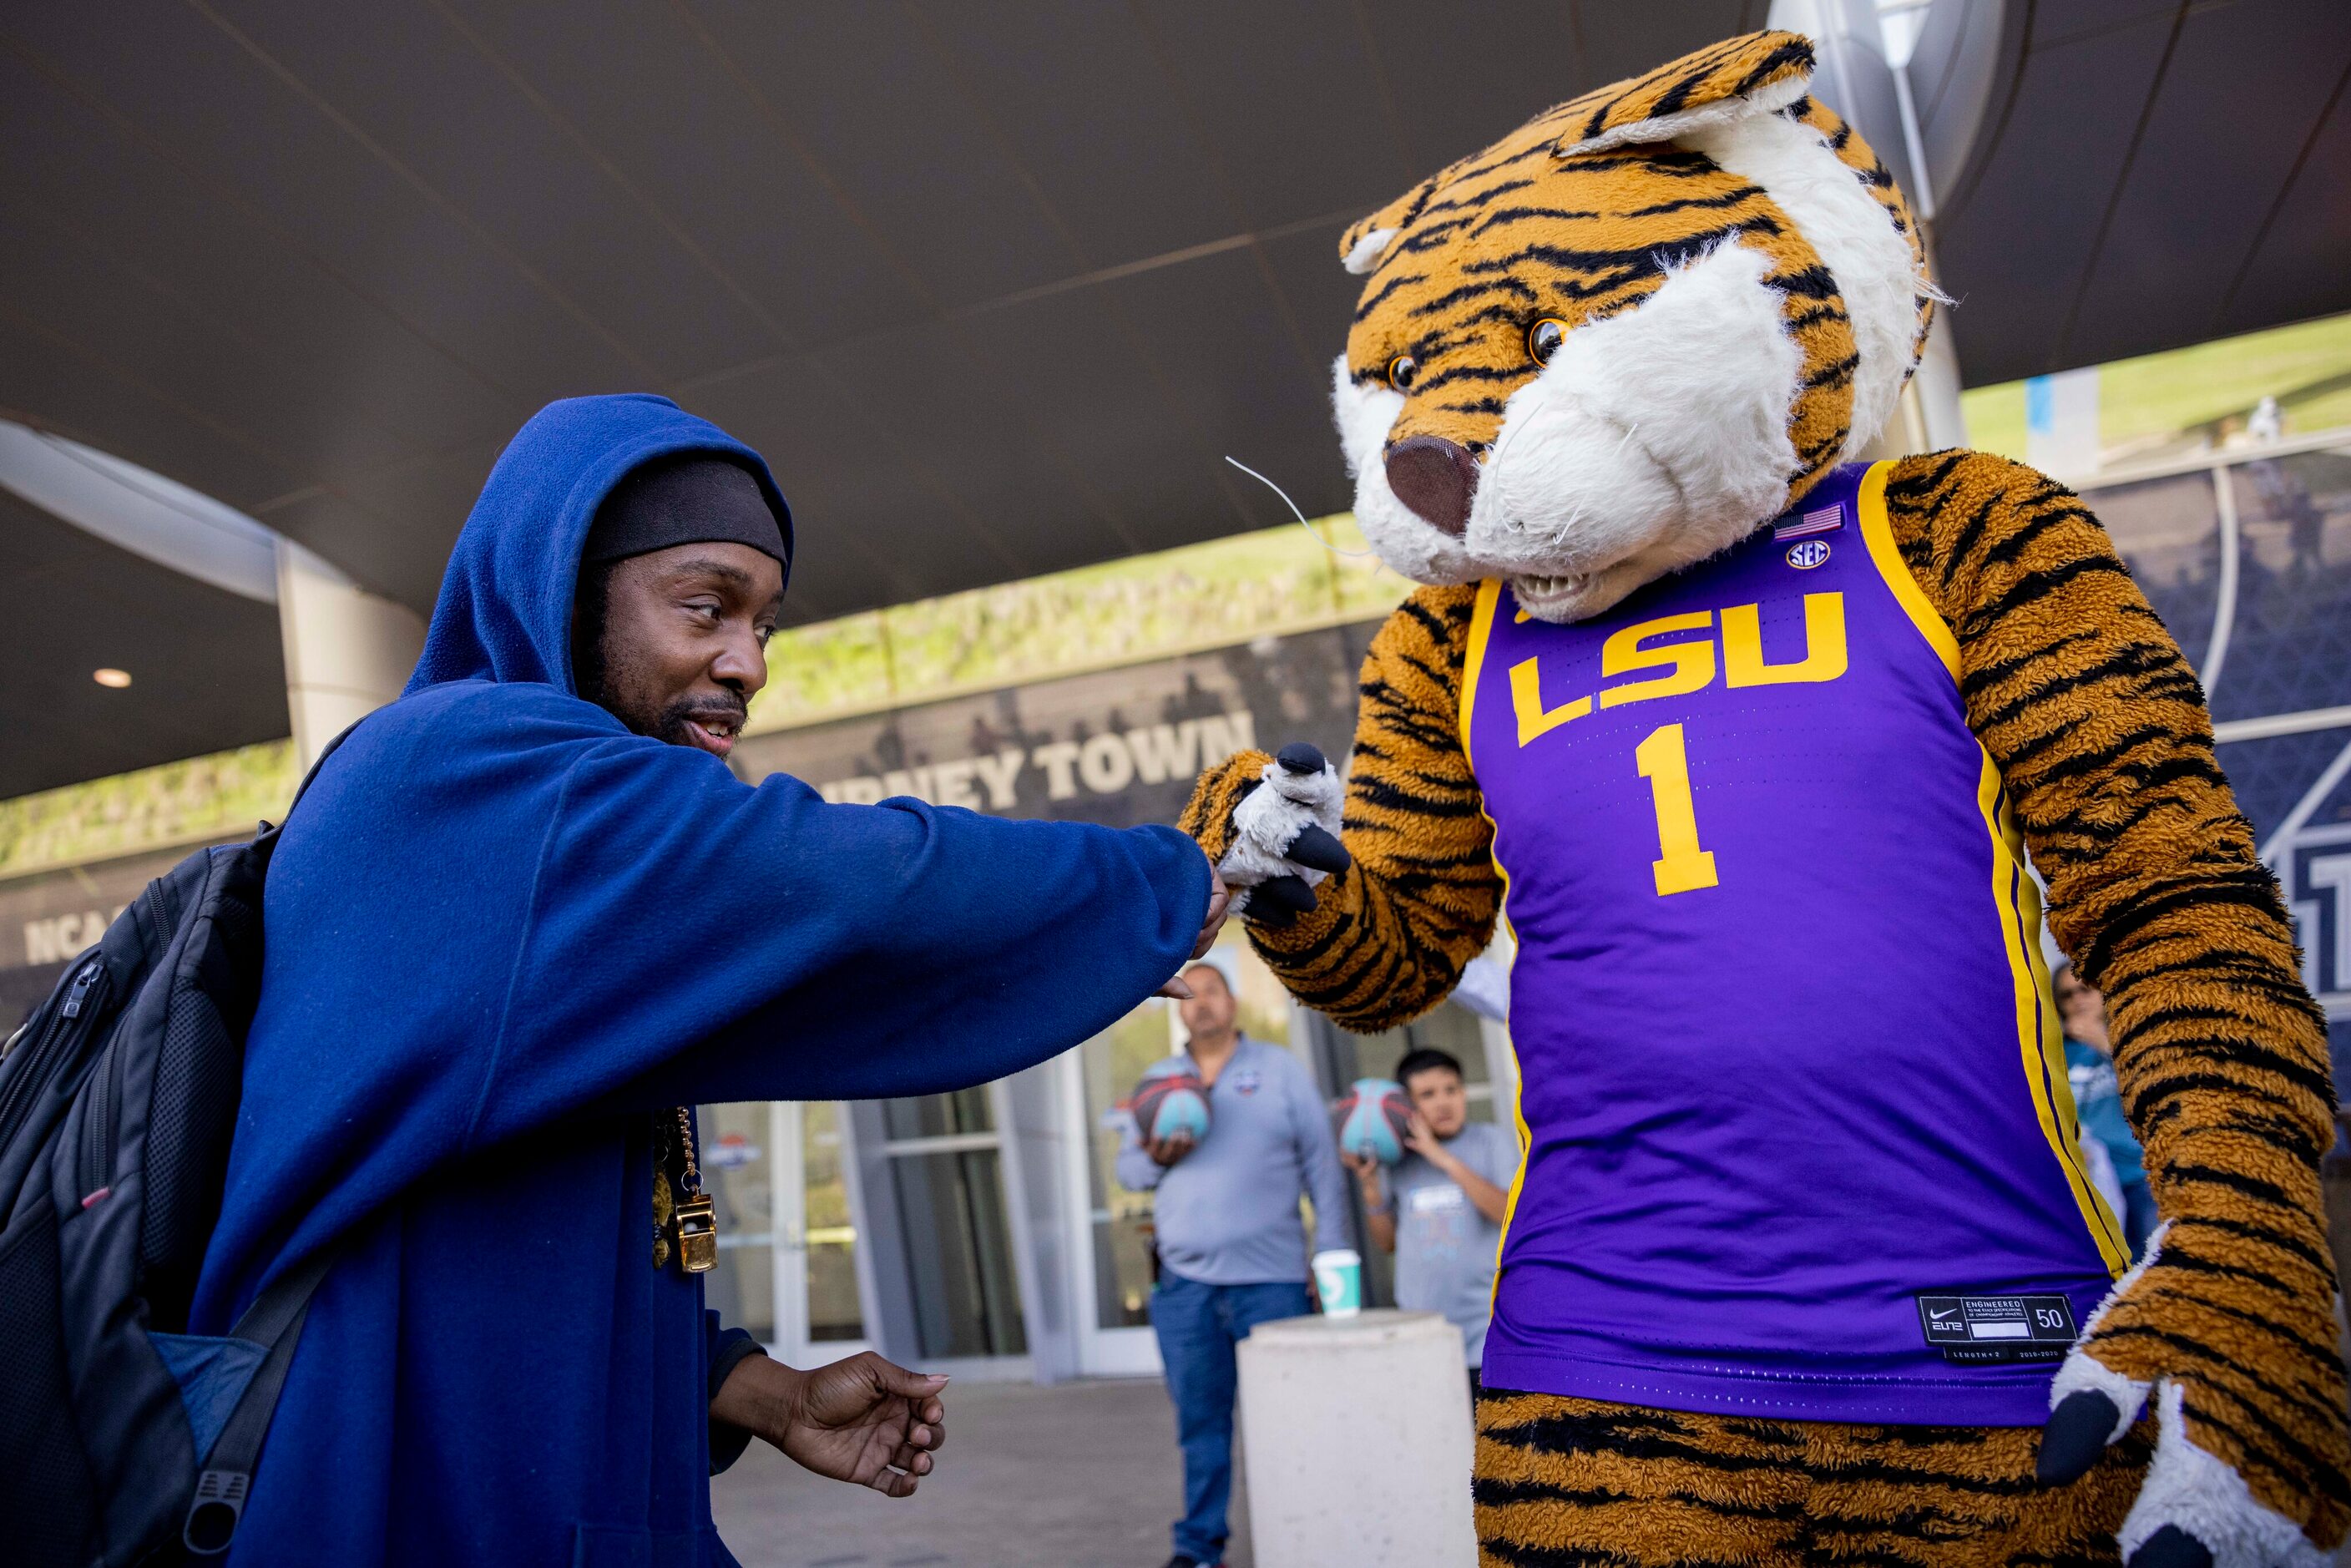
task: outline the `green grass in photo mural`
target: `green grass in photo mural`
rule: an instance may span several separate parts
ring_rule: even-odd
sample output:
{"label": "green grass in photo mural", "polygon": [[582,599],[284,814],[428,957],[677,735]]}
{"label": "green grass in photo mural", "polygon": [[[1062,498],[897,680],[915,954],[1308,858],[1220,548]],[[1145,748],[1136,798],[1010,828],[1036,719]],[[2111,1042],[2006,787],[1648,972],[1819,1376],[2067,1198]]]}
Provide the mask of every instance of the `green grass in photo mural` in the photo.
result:
{"label": "green grass in photo mural", "polygon": [[[2241,431],[2252,410],[2266,396],[2277,399],[2286,436],[2351,425],[2351,313],[2111,362],[2099,367],[2099,437],[2108,465],[2160,458]],[[2026,460],[2026,382],[2018,381],[1963,391],[1960,400],[1971,446]],[[1965,333],[1965,315],[1954,314],[1954,331]]]}
{"label": "green grass in photo mural", "polygon": [[0,878],[52,867],[85,863],[170,845],[223,840],[251,832],[260,819],[279,820],[300,779],[291,741],[280,739],[0,801]]}
{"label": "green grass in photo mural", "polygon": [[1311,534],[1294,524],[995,587],[956,593],[778,632],[769,645],[770,684],[752,706],[748,732],[790,727],[851,714],[1132,663],[1386,613],[1412,586],[1370,557],[1351,515],[1318,519]]}

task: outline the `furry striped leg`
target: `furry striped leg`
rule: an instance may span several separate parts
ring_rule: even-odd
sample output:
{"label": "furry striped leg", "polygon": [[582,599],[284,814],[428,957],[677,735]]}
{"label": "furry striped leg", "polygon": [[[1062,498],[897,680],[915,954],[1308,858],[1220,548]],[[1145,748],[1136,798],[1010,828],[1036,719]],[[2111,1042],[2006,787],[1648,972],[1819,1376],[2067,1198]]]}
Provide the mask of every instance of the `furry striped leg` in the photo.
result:
{"label": "furry striped leg", "polygon": [[1816,1423],[1677,1412],[1548,1396],[1490,1392],[1480,1401],[1474,1487],[1482,1563],[1488,1568],[1553,1568],[1602,1563],[1626,1568],[1732,1563],[1750,1568],[1845,1561],[1908,1568],[1985,1568],[2011,1563],[2094,1564],[2116,1562],[2115,1537],[2147,1464],[2149,1435],[2142,1424],[2071,1485],[2044,1490],[2032,1479],[2037,1435],[2030,1428]]}

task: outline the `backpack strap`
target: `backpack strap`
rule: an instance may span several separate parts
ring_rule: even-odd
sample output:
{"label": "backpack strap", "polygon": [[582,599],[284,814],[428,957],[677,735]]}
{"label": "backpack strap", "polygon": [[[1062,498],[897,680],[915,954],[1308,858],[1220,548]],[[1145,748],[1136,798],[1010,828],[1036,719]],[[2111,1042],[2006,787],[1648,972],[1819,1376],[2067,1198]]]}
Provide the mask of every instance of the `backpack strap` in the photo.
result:
{"label": "backpack strap", "polygon": [[311,1298],[340,1249],[330,1243],[316,1250],[262,1291],[232,1330],[232,1337],[266,1346],[266,1354],[207,1455],[200,1457],[201,1470],[183,1526],[183,1543],[193,1555],[210,1557],[225,1552],[237,1528],[256,1466],[302,1332]]}
{"label": "backpack strap", "polygon": [[[183,1543],[193,1557],[215,1557],[226,1552],[239,1524],[255,1470],[317,1288],[335,1260],[340,1248],[331,1242],[318,1249],[261,1291],[231,1330],[231,1337],[266,1347],[266,1354],[208,1453],[198,1457],[201,1469],[183,1529]],[[346,727],[327,743],[305,774],[287,809],[288,818],[329,758],[354,733],[362,719]],[[281,828],[264,822],[261,839],[271,839]]]}

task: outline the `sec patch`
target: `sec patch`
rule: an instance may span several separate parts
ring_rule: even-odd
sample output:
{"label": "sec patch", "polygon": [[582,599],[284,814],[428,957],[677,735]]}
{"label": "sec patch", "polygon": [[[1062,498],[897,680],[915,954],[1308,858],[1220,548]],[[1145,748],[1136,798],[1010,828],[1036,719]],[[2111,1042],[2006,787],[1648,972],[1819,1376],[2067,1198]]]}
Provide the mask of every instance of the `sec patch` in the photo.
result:
{"label": "sec patch", "polygon": [[1786,559],[1790,565],[1800,570],[1810,570],[1823,564],[1831,556],[1831,547],[1825,540],[1813,538],[1803,540],[1791,547],[1786,552]]}

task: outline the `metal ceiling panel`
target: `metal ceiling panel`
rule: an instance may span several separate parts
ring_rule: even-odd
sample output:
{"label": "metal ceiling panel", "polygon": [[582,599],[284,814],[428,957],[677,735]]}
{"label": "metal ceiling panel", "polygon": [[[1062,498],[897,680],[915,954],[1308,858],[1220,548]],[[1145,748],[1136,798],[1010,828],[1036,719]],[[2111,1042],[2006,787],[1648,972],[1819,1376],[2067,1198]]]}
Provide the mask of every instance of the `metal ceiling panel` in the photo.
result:
{"label": "metal ceiling panel", "polygon": [[[1492,142],[1536,113],[1573,95],[1573,87],[1587,80],[1576,7],[1545,0],[1512,0],[1479,6],[1477,26],[1448,26],[1440,15],[1418,8],[1367,8],[1363,19],[1384,91],[1361,96],[1359,113],[1390,119],[1408,176],[1405,183],[1377,198],[1387,201],[1413,182]],[[1436,91],[1436,84],[1479,80],[1477,92]]]}
{"label": "metal ceiling panel", "polygon": [[1981,384],[2064,368],[2071,362],[2058,347],[2098,237],[2100,220],[2122,173],[2138,115],[2164,62],[2172,18],[2164,14],[2024,56],[2021,81],[1983,171],[1938,214],[1936,259],[1943,285],[1955,299],[1951,320],[1969,384]]}
{"label": "metal ceiling panel", "polygon": [[1677,0],[1671,4],[1628,4],[1624,0],[1578,0],[1567,8],[1578,41],[1583,83],[1553,101],[1562,101],[1591,88],[1635,76],[1719,40],[1767,26],[1770,0]]}
{"label": "metal ceiling panel", "polygon": [[1209,439],[1169,371],[1169,324],[1099,289],[1071,300],[1041,300],[976,317],[964,324],[977,363],[1012,371],[1005,389],[1050,423],[1048,434],[1059,463],[1035,497],[1036,509],[1060,518],[1048,531],[1050,558],[1065,566],[1173,544],[1207,533],[1228,533],[1246,525],[1219,483]]}
{"label": "metal ceiling panel", "polygon": [[2313,130],[2290,183],[2283,188],[2263,233],[2262,245],[2241,274],[2231,280],[2213,329],[2229,334],[2286,320],[2305,319],[2351,308],[2351,68],[2339,78],[2325,119]]}
{"label": "metal ceiling panel", "polygon": [[[10,238],[0,249],[0,297],[107,365],[147,363],[144,377],[160,395],[192,412],[237,406],[241,430],[275,454],[300,453],[329,469],[377,467],[412,456],[416,450],[371,420],[351,418],[321,379],[223,325],[150,280],[152,276],[89,246],[67,224],[26,207],[0,186],[0,227]],[[300,460],[286,456],[288,472]]]}
{"label": "metal ceiling panel", "polygon": [[[256,514],[376,590],[428,611],[447,550],[496,451],[528,412],[558,395],[637,389],[667,392],[766,451],[794,503],[802,546],[789,616],[804,621],[1284,520],[1286,509],[1221,461],[1228,453],[1273,476],[1311,515],[1347,505],[1326,388],[1358,288],[1332,257],[1339,228],[1548,105],[1764,21],[1768,0],[1626,5],[1591,0],[1502,0],[1439,13],[1402,0],[1162,0],[775,6],[747,0],[592,0],[551,11],[522,0],[392,0],[356,9],[280,0],[14,7],[0,43],[0,413],[60,431]],[[1981,104],[1986,151],[1959,181],[1938,239],[1970,381],[2351,306],[2351,42],[2341,0],[2078,0],[2004,9],[2010,22],[1953,108],[1949,71],[1924,94],[1932,126]],[[203,614],[174,602],[149,619],[183,629],[192,668],[212,659]],[[35,624],[34,591],[0,576],[0,625]],[[183,713],[240,736],[255,725],[190,697]],[[41,764],[50,775],[116,765],[99,747]]]}
{"label": "metal ceiling panel", "polygon": [[[131,156],[160,159],[214,204],[258,214],[273,246],[294,249],[528,408],[566,393],[643,383],[645,373],[461,220],[409,183],[227,36],[182,7],[143,6],[135,26],[100,6],[39,7],[10,16],[21,57],[86,102],[103,106],[105,124],[92,126]],[[209,476],[175,472],[146,453],[101,441],[120,455],[242,505],[263,497],[228,492]],[[175,235],[155,230],[142,252],[160,260],[173,255]]]}
{"label": "metal ceiling panel", "polygon": [[294,471],[248,448],[241,435],[200,411],[164,398],[144,385],[125,367],[107,363],[5,298],[0,298],[0,414],[66,434],[137,462],[233,504],[245,498],[281,494],[303,483]]}
{"label": "metal ceiling panel", "polygon": [[[909,463],[938,490],[939,502],[930,513],[930,528],[946,542],[960,570],[983,572],[981,580],[1034,575],[1046,560],[1068,560],[1067,536],[1079,526],[1066,462],[1056,462],[1050,363],[1041,362],[1034,341],[1011,341],[991,355],[974,354],[961,331],[924,320],[862,342],[855,352],[834,357],[834,376],[868,407],[888,410],[892,438]],[[1120,553],[1113,544],[1100,553]]]}
{"label": "metal ceiling panel", "polygon": [[[2094,346],[2158,336],[2178,343],[2211,336],[2226,294],[2262,237],[2264,223],[2351,62],[2351,5],[2241,5],[2187,15],[2128,172],[2115,202],[2107,240],[2083,287],[2069,340],[2057,345],[2060,354],[2074,354],[2071,337]],[[2150,308],[2177,294],[2183,283],[2193,284],[2201,308],[2150,321]],[[2216,102],[2232,106],[2224,116],[2210,112]]]}
{"label": "metal ceiling panel", "polygon": [[1124,8],[1081,0],[1050,0],[1048,4],[1014,5],[923,5],[917,12],[973,110],[965,133],[977,141],[997,139],[1023,180],[1032,182],[1050,221],[1067,234],[1081,269],[1123,265],[1190,246],[1241,228],[1240,216],[1217,185],[1197,131],[1188,120],[1144,34]]}
{"label": "metal ceiling panel", "polygon": [[1251,0],[1158,0],[1133,7],[1155,58],[1161,59],[1211,157],[1217,179],[1231,194],[1239,230],[1264,230],[1311,216],[1385,200],[1427,172],[1412,167],[1379,105],[1385,85],[1348,0],[1299,0],[1274,6]]}
{"label": "metal ceiling panel", "polygon": [[[223,13],[345,139],[437,208],[447,212],[627,360],[637,380],[664,382],[734,362],[760,325],[627,190],[606,175],[493,59],[428,4],[321,6],[303,0],[224,0]],[[564,26],[593,25],[567,12]]]}
{"label": "metal ceiling panel", "polygon": [[747,0],[704,0],[694,14],[832,181],[862,224],[885,246],[893,265],[920,286],[927,307],[963,305],[1042,284],[1082,268],[1050,230],[1017,173],[978,130],[931,37],[899,6],[772,6]]}
{"label": "metal ceiling panel", "polygon": [[[449,9],[604,163],[705,257],[713,284],[743,298],[795,349],[885,328],[912,310],[916,300],[872,236],[857,225],[778,124],[764,117],[765,90],[731,74],[737,68],[692,14],[641,3],[606,3],[552,11],[529,0],[457,0]],[[729,365],[752,359],[757,345],[746,342]]]}
{"label": "metal ceiling panel", "polygon": [[[1296,308],[1260,246],[1232,250],[1191,266],[1138,274],[1106,285],[1103,292],[1146,331],[1159,369],[1193,438],[1187,445],[1206,479],[1237,498],[1238,520],[1206,512],[1151,520],[1154,532],[1184,538],[1206,538],[1238,527],[1269,527],[1290,520],[1289,512],[1267,488],[1228,466],[1228,455],[1291,488],[1305,477],[1337,466],[1337,442],[1329,413],[1328,355],[1344,337],[1345,318]],[[1334,223],[1297,239],[1333,251],[1341,225]],[[1170,323],[1187,323],[1181,331],[1167,330]]]}
{"label": "metal ceiling panel", "polygon": [[[274,366],[274,374],[336,413],[338,428],[378,429],[383,439],[425,448],[464,439],[469,432],[509,429],[525,410],[316,265],[251,214],[194,183],[16,57],[0,52],[0,186],[35,217],[69,235],[106,265],[138,279],[139,290],[235,339]],[[110,302],[111,290],[85,288]]]}
{"label": "metal ceiling panel", "polygon": [[2351,308],[2351,9],[2337,0],[2085,0],[2064,5],[1992,5],[1989,0],[1936,0],[1911,68],[1941,203],[1934,228],[1941,282],[1962,301],[1952,319],[1966,382],[1980,385],[2141,354]]}

